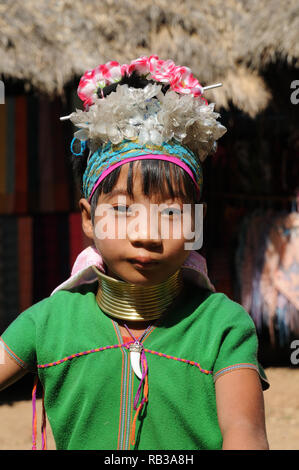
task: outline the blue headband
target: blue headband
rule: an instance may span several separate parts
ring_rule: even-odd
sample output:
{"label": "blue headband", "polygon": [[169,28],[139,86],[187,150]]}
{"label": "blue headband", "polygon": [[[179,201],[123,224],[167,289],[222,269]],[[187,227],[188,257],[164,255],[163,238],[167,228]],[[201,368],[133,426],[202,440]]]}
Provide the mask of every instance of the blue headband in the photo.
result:
{"label": "blue headband", "polygon": [[[102,180],[112,171],[119,166],[133,160],[150,159],[156,159],[169,161],[183,168],[189,174],[201,195],[203,179],[202,168],[199,160],[192,151],[181,145],[175,141],[164,142],[161,146],[145,144],[141,144],[136,141],[124,140],[119,144],[113,145],[111,142],[105,145],[92,154],[88,160],[86,169],[83,176],[83,192],[86,199],[90,200],[94,192]],[[81,152],[74,155],[80,155],[85,147],[85,143],[81,148]]]}

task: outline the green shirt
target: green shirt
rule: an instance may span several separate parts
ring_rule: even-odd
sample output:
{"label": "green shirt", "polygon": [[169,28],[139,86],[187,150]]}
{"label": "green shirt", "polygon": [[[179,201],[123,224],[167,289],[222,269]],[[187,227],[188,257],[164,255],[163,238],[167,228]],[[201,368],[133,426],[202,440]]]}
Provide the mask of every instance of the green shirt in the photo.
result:
{"label": "green shirt", "polygon": [[[131,369],[128,348],[117,346],[123,343],[118,324],[100,310],[95,297],[97,287],[96,283],[67,291],[60,291],[27,309],[9,326],[2,336],[2,345],[21,366],[36,371],[45,390],[45,408],[58,449],[74,449],[113,450],[117,449],[170,450],[222,449],[222,436],[218,425],[214,382],[220,375],[241,367],[252,368],[259,371],[264,389],[268,386],[264,373],[257,360],[257,338],[254,324],[248,313],[238,304],[223,294],[201,289],[191,284],[187,285],[184,293],[166,315],[148,331],[143,342],[148,365],[148,401],[136,422],[136,444],[132,446],[130,436],[134,415],[133,402],[140,381]],[[117,347],[102,350],[71,358],[74,354],[113,345]],[[68,357],[67,360],[52,364]]]}

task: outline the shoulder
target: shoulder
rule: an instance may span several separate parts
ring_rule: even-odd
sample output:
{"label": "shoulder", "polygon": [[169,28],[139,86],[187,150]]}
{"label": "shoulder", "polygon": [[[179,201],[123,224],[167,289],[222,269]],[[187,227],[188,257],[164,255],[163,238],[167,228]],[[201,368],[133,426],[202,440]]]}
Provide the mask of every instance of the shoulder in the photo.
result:
{"label": "shoulder", "polygon": [[188,301],[192,304],[191,308],[193,312],[191,316],[193,323],[201,333],[201,337],[206,337],[206,340],[214,344],[220,344],[226,337],[230,337],[238,338],[250,336],[255,337],[256,333],[255,325],[249,313],[237,302],[231,299],[225,293],[206,291],[193,291],[192,298]]}
{"label": "shoulder", "polygon": [[193,286],[188,286],[189,290],[188,295],[191,300],[196,311],[201,314],[200,316],[205,318],[220,328],[224,328],[238,324],[242,324],[250,328],[255,328],[254,323],[248,312],[244,308],[244,307],[237,302],[229,298],[226,294],[219,292],[213,292],[206,290],[198,289]]}
{"label": "shoulder", "polygon": [[88,301],[88,299],[93,299],[95,296],[97,288],[97,281],[89,284],[85,284],[77,287],[74,287],[68,290],[60,290],[56,292],[52,295],[46,299],[49,304],[57,304],[67,302],[65,303],[74,302],[79,303]]}
{"label": "shoulder", "polygon": [[59,319],[59,322],[68,318],[68,314],[74,318],[78,312],[85,308],[88,302],[94,302],[95,298],[95,284],[90,284],[75,288],[69,291],[64,290],[58,291],[54,294],[39,301],[21,313],[15,321],[21,321],[26,318],[29,321],[33,322],[37,327],[42,326],[50,322],[54,322]]}
{"label": "shoulder", "polygon": [[[230,330],[237,331],[241,334],[245,332],[255,333],[255,326],[253,321],[249,314],[240,304],[235,301],[230,299],[226,294],[219,292],[213,292],[209,290],[200,288],[198,286],[188,283],[186,289],[184,297],[177,307],[179,307],[175,313],[175,317],[177,321],[192,325],[192,330],[198,334],[200,333],[201,338],[206,337],[206,339],[215,343],[217,337],[219,342]],[[174,312],[171,312],[171,316],[173,317]]]}
{"label": "shoulder", "polygon": [[[36,303],[21,313],[8,327],[1,336],[1,340],[9,350],[14,358],[17,357],[21,365],[34,369],[36,362],[47,362],[48,357],[53,353],[59,357],[65,356],[65,347],[73,353],[73,342],[76,342],[82,331],[92,331],[94,309],[95,303],[94,286],[91,285],[87,287],[75,289],[72,291],[59,291],[52,295]],[[84,323],[88,324],[84,330]],[[91,314],[86,316],[87,311]]]}
{"label": "shoulder", "polygon": [[231,299],[224,293],[216,292],[209,295],[207,299],[206,306],[212,311],[214,316],[220,324],[233,324],[237,321],[242,322],[249,325],[254,326],[253,321],[248,313],[241,304]]}

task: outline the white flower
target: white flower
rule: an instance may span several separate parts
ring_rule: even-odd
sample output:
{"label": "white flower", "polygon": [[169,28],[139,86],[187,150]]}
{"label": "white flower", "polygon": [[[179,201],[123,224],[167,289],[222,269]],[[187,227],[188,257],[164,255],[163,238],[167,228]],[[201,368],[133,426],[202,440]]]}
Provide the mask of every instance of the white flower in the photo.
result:
{"label": "white flower", "polygon": [[87,140],[99,143],[111,142],[116,145],[125,139],[133,140],[138,139],[141,144],[149,144],[160,145],[164,142],[174,139],[182,143],[198,154],[202,162],[210,152],[215,149],[215,142],[227,131],[217,120],[219,114],[214,112],[214,104],[204,105],[202,101],[190,94],[182,95],[169,89],[164,95],[161,91],[161,85],[149,83],[144,89],[130,88],[126,85],[120,86],[104,99],[97,98],[94,104],[86,111],[77,110],[68,117],[80,130],[74,134],[79,140]]}

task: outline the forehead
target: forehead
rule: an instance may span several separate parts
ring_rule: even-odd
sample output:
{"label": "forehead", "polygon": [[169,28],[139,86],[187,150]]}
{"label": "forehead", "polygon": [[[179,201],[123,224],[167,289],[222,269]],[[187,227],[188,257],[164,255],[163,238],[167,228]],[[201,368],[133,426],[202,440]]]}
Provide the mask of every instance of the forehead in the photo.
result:
{"label": "forehead", "polygon": [[130,194],[131,192],[135,195],[142,194],[143,190],[142,181],[142,173],[140,165],[138,165],[138,162],[134,162],[132,176],[129,180],[130,163],[123,164],[120,168],[119,175],[116,182],[111,190],[106,196],[112,196],[120,194]]}
{"label": "forehead", "polygon": [[[142,177],[141,162],[139,161],[134,161],[133,164],[133,169],[132,173],[133,177],[132,182],[132,189],[142,189]],[[115,187],[122,187],[127,190],[127,184],[129,175],[130,167],[130,162],[124,164],[120,167],[120,171],[118,179],[116,184]]]}
{"label": "forehead", "polygon": [[172,171],[170,171],[171,191],[169,189],[166,177],[164,177],[162,171],[159,172],[159,177],[157,180],[157,175],[150,173],[145,177],[142,171],[142,161],[137,160],[133,162],[132,168],[130,171],[130,162],[121,166],[118,178],[115,184],[109,193],[101,196],[110,198],[122,194],[136,199],[143,196],[147,197],[156,202],[168,199],[181,199],[185,194],[184,189],[176,187],[175,178]]}

